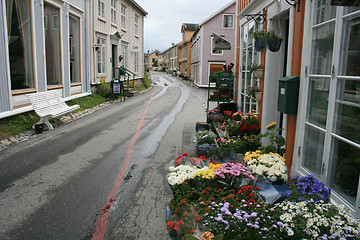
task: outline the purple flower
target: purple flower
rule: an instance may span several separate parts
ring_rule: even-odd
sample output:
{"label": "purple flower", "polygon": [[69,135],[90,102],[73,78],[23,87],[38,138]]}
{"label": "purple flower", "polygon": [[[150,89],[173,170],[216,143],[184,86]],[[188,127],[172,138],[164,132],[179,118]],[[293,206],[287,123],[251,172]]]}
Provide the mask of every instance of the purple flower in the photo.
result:
{"label": "purple flower", "polygon": [[285,225],[281,222],[277,222],[277,225],[281,227],[283,227]]}

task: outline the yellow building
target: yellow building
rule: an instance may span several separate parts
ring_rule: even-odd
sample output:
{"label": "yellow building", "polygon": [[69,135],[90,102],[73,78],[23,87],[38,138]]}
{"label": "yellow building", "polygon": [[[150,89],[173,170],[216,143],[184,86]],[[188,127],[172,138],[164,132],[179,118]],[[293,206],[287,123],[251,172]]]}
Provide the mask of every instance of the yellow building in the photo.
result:
{"label": "yellow building", "polygon": [[178,45],[178,50],[179,66],[180,76],[186,78],[184,79],[188,79],[190,78],[191,70],[191,45],[190,40],[193,34],[198,27],[199,26],[198,24],[184,23],[181,28],[182,37],[182,41]]}
{"label": "yellow building", "polygon": [[145,69],[148,70],[157,70],[158,64],[158,54],[161,53],[157,50],[154,51],[150,53],[145,54],[145,60],[144,58],[145,64]]}

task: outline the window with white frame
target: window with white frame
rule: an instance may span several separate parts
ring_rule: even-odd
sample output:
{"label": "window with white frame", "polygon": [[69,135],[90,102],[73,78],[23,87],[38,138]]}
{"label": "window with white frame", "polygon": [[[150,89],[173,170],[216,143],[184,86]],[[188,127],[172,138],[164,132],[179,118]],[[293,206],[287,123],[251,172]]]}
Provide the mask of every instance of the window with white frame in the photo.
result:
{"label": "window with white frame", "polygon": [[257,86],[258,87],[260,83],[260,80],[255,73],[251,73],[249,70],[252,64],[260,64],[260,52],[255,51],[254,46],[254,40],[250,32],[258,29],[259,27],[254,21],[250,21],[242,26],[241,37],[241,70],[240,77],[239,106],[240,104],[239,110],[245,113],[250,113],[257,109],[257,104],[255,97],[248,94],[248,90],[253,87]]}
{"label": "window with white frame", "polygon": [[[19,90],[35,88],[35,84],[33,62],[33,48],[31,6],[31,1],[6,1],[6,17],[12,21],[7,21],[8,36],[8,48],[10,61],[9,66],[10,64],[11,90]],[[49,20],[49,13],[44,14],[44,21],[46,24]],[[44,27],[48,26],[44,24]]]}
{"label": "window with white frame", "polygon": [[47,84],[53,86],[62,84],[62,67],[61,48],[60,15],[60,9],[48,3],[44,3],[44,15],[52,16],[48,18],[49,22],[47,29],[45,33],[45,41],[46,63],[46,68]]}
{"label": "window with white frame", "polygon": [[121,4],[121,27],[124,29],[126,29],[126,6],[123,4]]}
{"label": "window with white frame", "polygon": [[96,48],[96,52],[97,66],[97,73],[100,74],[105,74],[106,72],[106,64],[105,60],[106,52],[106,40],[102,38],[98,38],[97,40],[97,44],[101,44],[102,46]]}
{"label": "window with white frame", "polygon": [[359,216],[360,194],[359,189],[360,165],[359,161],[360,151],[360,62],[360,47],[358,40],[360,29],[360,8],[330,6],[330,0],[312,1],[310,34],[309,39],[305,44],[311,45],[311,53],[309,59],[303,60],[310,73],[305,78],[305,91],[302,95],[307,96],[306,103],[302,108],[304,118],[301,123],[303,135],[301,156],[300,171],[313,174],[332,188],[332,195],[337,200],[348,205],[355,215]]}
{"label": "window with white frame", "polygon": [[211,55],[223,55],[223,50],[216,50],[215,47],[214,41],[214,37],[211,37]]}
{"label": "window with white frame", "polygon": [[223,28],[233,28],[234,26],[234,14],[224,14],[223,17]]}
{"label": "window with white frame", "polygon": [[116,25],[117,23],[117,0],[111,0],[111,22]]}
{"label": "window with white frame", "polygon": [[134,52],[134,72],[137,73],[139,72],[139,54],[138,52]]}
{"label": "window with white frame", "polygon": [[105,16],[105,4],[104,0],[98,0],[98,16],[104,18]]}
{"label": "window with white frame", "polygon": [[139,35],[139,15],[135,14],[135,35]]}
{"label": "window with white frame", "polygon": [[128,60],[128,44],[126,43],[122,43],[122,57],[123,55],[122,66],[125,66],[123,67],[127,68]]}

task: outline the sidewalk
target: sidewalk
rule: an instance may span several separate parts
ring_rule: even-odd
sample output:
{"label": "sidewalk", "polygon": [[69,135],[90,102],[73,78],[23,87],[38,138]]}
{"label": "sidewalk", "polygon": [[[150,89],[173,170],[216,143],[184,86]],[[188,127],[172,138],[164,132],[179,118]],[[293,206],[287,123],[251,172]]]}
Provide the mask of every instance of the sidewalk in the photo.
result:
{"label": "sidewalk", "polygon": [[[72,120],[69,114],[66,114],[58,118],[53,122],[52,123],[53,127],[55,128],[73,121],[83,117],[96,111],[104,108],[109,106],[113,104],[117,104],[117,103],[123,102],[119,100],[114,100],[112,101],[105,102],[101,104],[100,104],[95,107],[88,109],[87,109],[73,113],[73,117],[76,119]],[[10,146],[10,145],[29,140],[32,138],[34,138],[38,137],[41,133],[37,134],[34,129],[30,129],[30,130],[15,136],[11,136],[7,138],[0,140],[0,152]],[[152,86],[142,91],[136,93],[133,97],[143,94],[152,89]],[[49,131],[45,127],[44,131]],[[46,127],[45,125],[43,126]]]}

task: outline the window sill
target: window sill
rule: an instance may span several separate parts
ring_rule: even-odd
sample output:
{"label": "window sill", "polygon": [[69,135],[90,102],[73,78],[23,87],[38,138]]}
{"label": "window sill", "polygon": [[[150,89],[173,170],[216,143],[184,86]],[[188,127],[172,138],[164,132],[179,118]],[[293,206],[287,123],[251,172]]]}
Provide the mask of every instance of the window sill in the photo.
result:
{"label": "window sill", "polygon": [[121,30],[126,33],[128,31],[126,29],[122,27]]}
{"label": "window sill", "polygon": [[135,38],[139,38],[139,35],[135,34]]}
{"label": "window sill", "polygon": [[118,28],[118,25],[117,24],[112,22],[111,25],[113,27]]}
{"label": "window sill", "polygon": [[106,23],[106,19],[104,17],[98,16],[98,20],[102,21],[102,22]]}

